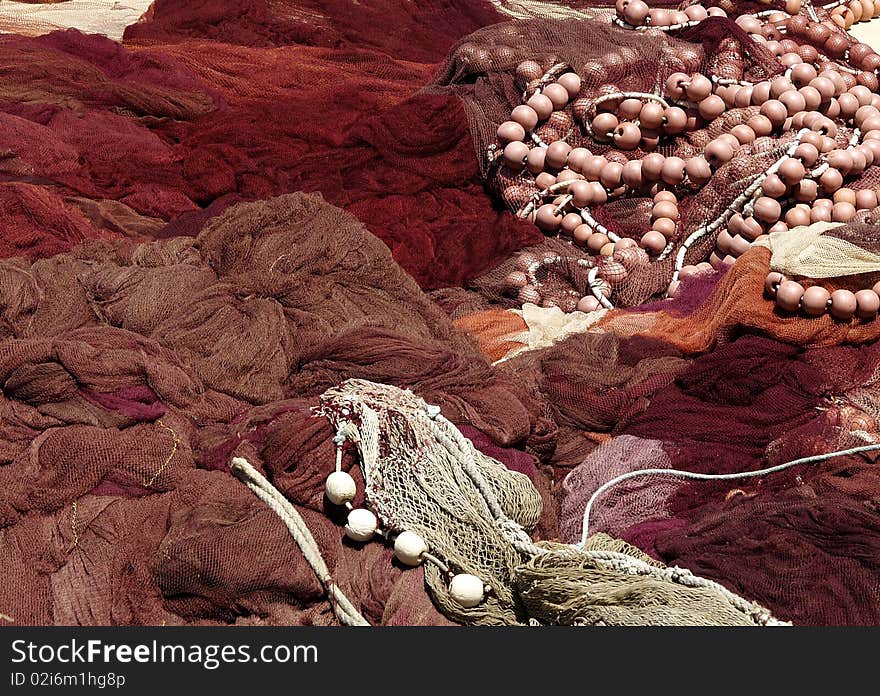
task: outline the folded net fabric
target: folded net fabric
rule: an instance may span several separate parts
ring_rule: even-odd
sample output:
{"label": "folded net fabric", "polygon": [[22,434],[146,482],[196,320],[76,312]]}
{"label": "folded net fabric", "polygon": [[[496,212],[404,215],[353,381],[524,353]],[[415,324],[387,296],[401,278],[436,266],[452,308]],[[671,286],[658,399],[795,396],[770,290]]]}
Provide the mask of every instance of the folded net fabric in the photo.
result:
{"label": "folded net fabric", "polygon": [[[437,86],[463,96],[483,172],[491,188],[519,217],[533,221],[549,234],[546,242],[481,279],[478,287],[511,306],[528,301],[557,306],[570,313],[581,297],[604,293],[603,306],[633,306],[667,291],[676,295],[679,271],[710,259],[716,268],[741,254],[749,245],[729,217],[757,225],[753,204],[771,208],[776,204],[761,189],[762,180],[787,163],[806,131],[792,124],[757,133],[748,124],[764,118],[764,97],[734,104],[727,87],[747,93],[773,84],[773,105],[797,60],[818,52],[822,69],[841,70],[853,87],[860,78],[857,70],[824,55],[822,41],[792,31],[779,35],[790,15],[769,9],[756,15],[770,21],[763,35],[740,18],[759,24],[752,5],[718,4],[725,16],[708,16],[678,28],[618,27],[606,13],[593,22],[547,16],[492,26],[474,32],[453,49]],[[841,217],[867,219],[875,206],[879,170],[871,162],[848,174],[848,192],[861,191],[859,210]],[[697,111],[696,97],[672,98],[669,83],[678,74],[686,82],[699,73],[715,80],[709,99],[715,99],[721,112]],[[638,107],[647,104],[663,111],[657,102],[691,120],[673,135],[639,123]],[[520,126],[517,117],[530,124],[531,101],[562,90],[563,78],[571,91],[539,117],[536,125]],[[777,221],[786,229],[809,212],[809,203],[789,217],[793,194],[784,199],[780,215],[752,230],[757,236]],[[828,147],[848,149],[859,143],[860,131],[851,124],[834,127]],[[807,6],[796,19],[826,23],[835,28],[826,11]],[[722,138],[735,143],[735,155],[710,164],[709,148],[723,149]],[[611,120],[607,136],[592,131],[601,116]],[[601,254],[590,238],[603,240],[612,250]],[[674,171],[678,163],[696,166],[693,174]],[[647,173],[666,162],[663,178]],[[629,138],[633,130],[635,144],[619,145],[616,140]],[[563,159],[542,164],[550,151]],[[625,1],[618,4],[616,22],[621,16]],[[564,164],[568,151],[573,153],[570,167]],[[674,196],[659,204],[661,193]],[[831,202],[832,192],[818,191]]]}
{"label": "folded net fabric", "polygon": [[0,32],[14,33],[21,35],[38,35],[61,29],[74,28],[87,33],[100,34],[116,40],[121,40],[126,27],[137,21],[151,5],[151,0],[35,0],[4,0],[0,5]]}
{"label": "folded net fabric", "polygon": [[[450,44],[462,34],[499,18],[491,6],[473,2],[439,10],[423,3],[413,17],[397,11],[398,32],[376,31],[374,43],[343,38],[363,31],[363,21],[390,8],[381,3],[361,3],[364,17],[351,15],[349,4],[323,7],[328,14],[300,2],[254,3],[250,14],[223,3],[158,3],[123,48],[108,39],[69,31],[36,38],[0,36],[0,59],[6,67],[0,105],[4,176],[2,195],[9,200],[3,254],[48,255],[83,237],[148,234],[163,237],[197,233],[204,221],[235,201],[261,199],[297,190],[320,191],[331,202],[352,211],[392,248],[396,258],[425,287],[456,285],[491,267],[516,249],[540,239],[533,228],[500,209],[484,194],[463,110],[454,96],[414,94],[428,80]],[[219,6],[230,20],[220,31],[223,43],[187,31],[187,26],[209,27],[205,17]],[[162,23],[167,11],[174,18],[190,17],[192,23]]]}
{"label": "folded net fabric", "polygon": [[[774,251],[764,246],[750,250],[727,272],[694,284],[698,292],[683,292],[683,300],[640,308],[606,317],[599,323],[617,332],[646,334],[675,345],[686,352],[702,352],[741,333],[756,331],[794,344],[807,346],[873,342],[880,336],[880,322],[841,322],[828,315],[817,317],[792,316],[781,312],[766,296],[765,280],[769,271],[784,267],[807,286],[820,284],[832,291],[839,289],[857,290],[861,287],[869,287],[880,278],[880,266],[867,259],[861,267],[855,265],[861,257],[873,257],[878,249],[877,226],[858,223],[823,229],[801,252],[803,260],[792,259],[786,268],[779,258],[775,267],[772,261]],[[818,240],[827,238],[839,242],[824,249],[818,247]],[[821,258],[822,269],[804,264],[812,258]],[[853,254],[851,262],[846,255],[847,248]]]}
{"label": "folded net fabric", "polygon": [[[766,623],[771,616],[716,586],[698,584],[629,552],[622,554],[639,571],[638,590],[625,599],[583,604],[583,587],[630,588],[631,573],[601,560],[625,547],[595,540],[586,555],[537,546],[534,561],[520,566],[494,553],[479,559],[503,568],[494,587],[503,609],[482,620],[444,605],[438,578],[394,569],[389,548],[379,542],[360,547],[341,543],[339,512],[324,499],[324,482],[339,444],[327,419],[315,417],[316,396],[354,374],[382,380],[385,393],[402,393],[394,383],[420,392],[479,443],[486,433],[495,441],[539,450],[554,438],[540,397],[492,368],[393,262],[383,244],[362,230],[354,218],[314,197],[295,194],[260,203],[236,205],[206,226],[197,237],[147,243],[92,241],[43,261],[6,260],[2,267],[4,344],[0,364],[3,451],[3,567],[14,588],[0,596],[5,615],[22,624],[334,623],[323,587],[273,509],[252,496],[230,472],[230,462],[241,456],[259,467],[306,525],[335,583],[369,623],[443,623],[429,597],[450,617],[465,622],[511,623],[530,616],[559,622],[563,603],[570,619],[590,623]],[[514,476],[529,503],[527,516],[514,518],[543,535],[554,533],[538,517],[556,506],[540,502],[545,479],[527,455],[484,441],[493,468],[495,481]],[[341,465],[363,483],[368,473],[363,461],[342,450]],[[346,237],[342,246],[323,233],[328,225]],[[439,536],[455,546],[470,535]],[[563,571],[570,577],[568,589],[555,584]],[[396,494],[414,497],[417,489],[397,487]],[[390,430],[381,447],[395,447]],[[514,593],[504,599],[505,581]],[[467,491],[464,479],[451,482]]]}

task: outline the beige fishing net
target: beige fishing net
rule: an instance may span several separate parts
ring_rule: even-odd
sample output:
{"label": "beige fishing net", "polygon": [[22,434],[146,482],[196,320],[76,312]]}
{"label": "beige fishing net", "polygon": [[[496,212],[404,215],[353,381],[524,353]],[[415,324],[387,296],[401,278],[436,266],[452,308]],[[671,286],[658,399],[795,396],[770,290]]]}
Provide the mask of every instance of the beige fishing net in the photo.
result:
{"label": "beige fishing net", "polygon": [[493,589],[486,603],[464,610],[448,596],[447,581],[438,565],[426,565],[426,581],[436,603],[448,615],[463,622],[479,624],[516,623],[522,616],[512,589],[512,571],[519,562],[519,554],[501,530],[505,527],[524,543],[531,541],[523,530],[535,527],[541,514],[541,498],[527,477],[480,453],[448,420],[439,417],[439,409],[433,408],[410,392],[362,380],[349,380],[338,388],[326,391],[322,398],[324,411],[344,437],[357,445],[366,485],[366,494],[374,511],[390,531],[410,530],[419,534],[449,569],[478,576]]}
{"label": "beige fishing net", "polygon": [[721,598],[715,589],[703,587],[688,587],[651,575],[625,575],[619,571],[605,567],[588,555],[574,553],[562,546],[553,546],[551,552],[534,556],[516,571],[516,585],[530,615],[547,617],[554,623],[570,625],[667,626],[671,625],[738,626],[754,625],[754,619]]}
{"label": "beige fishing net", "polygon": [[15,33],[21,35],[39,35],[58,30],[73,28],[85,33],[100,34],[116,40],[121,40],[126,27],[138,21],[143,14],[148,10],[152,0],[71,0],[52,2],[19,2],[12,0],[3,0],[0,4],[0,33]]}

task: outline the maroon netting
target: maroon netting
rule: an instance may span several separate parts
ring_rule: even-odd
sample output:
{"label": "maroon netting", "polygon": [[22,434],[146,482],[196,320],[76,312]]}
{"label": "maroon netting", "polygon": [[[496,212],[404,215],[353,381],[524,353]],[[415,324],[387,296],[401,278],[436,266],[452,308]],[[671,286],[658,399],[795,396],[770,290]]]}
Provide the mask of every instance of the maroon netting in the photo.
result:
{"label": "maroon netting", "polygon": [[[880,567],[880,524],[876,503],[822,492],[820,497],[812,486],[804,485],[779,493],[737,496],[730,502],[709,504],[694,523],[660,535],[656,545],[663,558],[689,568],[704,576],[723,580],[731,588],[775,608],[778,615],[801,625],[876,625],[880,618],[880,594],[876,580]],[[743,574],[742,566],[749,566],[751,570]]]}
{"label": "maroon netting", "polygon": [[[695,481],[652,475],[623,483],[598,499],[594,512],[595,529],[609,529],[668,563],[679,564],[771,606],[780,617],[803,624],[876,624],[877,586],[867,580],[875,574],[879,557],[873,547],[878,521],[876,452],[801,466],[761,478],[724,481]],[[629,395],[629,409],[612,427],[617,436],[592,454],[565,482],[561,526],[568,542],[579,539],[585,499],[603,483],[618,474],[640,468],[673,468],[712,474],[751,470],[821,453],[864,445],[876,428],[876,400],[855,397],[875,392],[877,347],[837,347],[808,351],[755,336],[746,336],[674,370],[675,380],[652,393],[648,404]],[[569,409],[591,415],[595,409],[587,399],[569,400]],[[560,398],[549,389],[546,394],[554,405]]]}
{"label": "maroon netting", "polygon": [[392,260],[388,250],[350,215],[313,196],[295,195],[235,207],[210,222],[197,237],[147,243],[93,241],[32,265],[23,259],[0,260],[0,432],[0,546],[0,567],[8,581],[0,589],[0,607],[19,624],[76,623],[327,623],[333,620],[320,585],[281,520],[228,472],[230,457],[237,452],[259,466],[303,514],[335,579],[372,623],[443,623],[422,587],[421,573],[404,573],[392,564],[390,548],[374,543],[365,551],[343,542],[338,510],[324,509],[324,481],[334,464],[333,430],[325,419],[310,415],[318,394],[352,375],[409,387],[435,404],[493,454],[546,487],[530,456],[506,448],[545,440],[548,427],[541,402],[507,376],[494,374],[484,358]]}
{"label": "maroon netting", "polygon": [[404,0],[389,0],[353,3],[342,0],[234,0],[221,2],[217,0],[156,0],[143,20],[126,29],[124,41],[139,43],[163,43],[207,39],[253,47],[276,47],[294,44],[302,46],[331,47],[346,51],[351,49],[381,52],[399,59],[424,63],[434,62],[443,57],[450,46],[462,36],[479,27],[495,23],[504,19],[491,3],[462,0],[411,3]]}
{"label": "maroon netting", "polygon": [[[326,504],[322,489],[335,457],[330,425],[309,413],[321,391],[353,376],[406,387],[435,404],[483,451],[531,477],[545,502],[539,537],[578,541],[584,504],[603,482],[641,466],[713,473],[743,471],[879,440],[877,324],[781,316],[762,293],[770,252],[755,248],[726,271],[688,278],[678,299],[609,313],[593,330],[493,365],[448,320],[520,303],[505,293],[505,278],[524,262],[562,256],[540,272],[554,292],[574,300],[587,289],[588,254],[513,217],[502,177],[486,158],[497,125],[523,97],[514,69],[523,58],[567,63],[583,74],[590,95],[610,84],[652,92],[671,70],[712,70],[720,53],[738,53],[752,78],[777,74],[781,67],[728,20],[712,19],[675,37],[618,30],[605,23],[543,17],[508,22],[506,12],[608,9],[602,1],[535,3],[259,0],[196,2],[160,0],[121,44],[69,30],[36,39],[0,36],[0,339],[0,571],[0,613],[17,623],[333,623],[323,591],[283,524],[227,470],[232,455],[246,455],[303,514],[337,583],[372,623],[444,623],[425,592],[422,570],[403,571],[382,542],[360,547],[342,540],[343,512]],[[679,564],[766,604],[778,617],[804,623],[876,623],[880,478],[871,455],[855,455],[756,479],[718,483],[656,477],[628,482],[596,502],[593,528],[625,538],[667,563]],[[706,189],[683,197],[681,234],[713,217],[777,157],[784,140],[761,138],[720,170]],[[614,291],[615,304],[635,305],[666,289],[673,262],[668,258]],[[597,211],[598,220],[632,237],[644,230],[651,212],[645,198],[610,203]],[[660,147],[663,154],[694,154],[722,130],[720,124]],[[852,225],[830,233],[876,250],[876,227]],[[614,50],[624,57],[599,79],[594,63]],[[691,248],[687,261],[704,259],[715,241],[711,235]],[[880,184],[876,166],[852,184],[856,189]],[[724,127],[742,122],[754,108],[731,110]],[[356,461],[348,452],[342,461],[364,490]],[[766,6],[722,1],[740,13]]]}

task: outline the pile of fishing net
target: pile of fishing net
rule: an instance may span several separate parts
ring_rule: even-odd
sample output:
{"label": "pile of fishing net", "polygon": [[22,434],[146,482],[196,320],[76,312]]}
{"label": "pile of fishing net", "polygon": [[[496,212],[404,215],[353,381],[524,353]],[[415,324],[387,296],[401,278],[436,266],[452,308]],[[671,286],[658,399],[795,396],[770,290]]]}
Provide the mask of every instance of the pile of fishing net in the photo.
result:
{"label": "pile of fishing net", "polygon": [[[673,299],[664,299],[681,246],[613,288],[613,307],[580,312],[558,302],[521,302],[508,288],[512,272],[559,255],[571,266],[540,278],[553,291],[586,291],[598,254],[563,237],[546,236],[505,197],[504,175],[488,161],[498,125],[523,98],[516,67],[526,59],[579,67],[621,47],[637,52],[626,88],[650,93],[688,50],[700,69],[736,49],[755,79],[785,72],[772,55],[727,19],[664,37],[611,26],[612,10],[585,3],[479,2],[203,2],[157,0],[120,42],[75,31],[0,34],[0,231],[0,565],[8,581],[0,589],[0,621],[22,624],[726,624],[874,624],[880,621],[880,478],[877,474],[880,321],[785,313],[775,306],[767,274],[782,273],[808,287],[855,290],[880,280],[874,209],[842,226],[772,234],[737,258],[683,278]],[[766,139],[716,171],[703,189],[681,199],[678,243],[725,210],[786,147]],[[598,222],[631,236],[651,225],[651,200],[628,197],[595,210]],[[688,264],[711,255],[722,226],[686,249]],[[716,134],[697,131],[661,152],[699,151]],[[854,187],[874,187],[878,166],[869,166]]]}
{"label": "pile of fishing net", "polygon": [[2,358],[0,431],[2,456],[2,612],[18,623],[168,623],[226,621],[327,622],[331,617],[319,583],[277,517],[229,473],[230,456],[239,452],[264,470],[304,516],[338,582],[373,622],[442,622],[416,579],[391,565],[391,553],[377,544],[360,549],[344,544],[338,521],[325,516],[322,486],[334,463],[333,430],[309,411],[323,390],[353,375],[410,386],[442,406],[450,417],[480,429],[505,445],[527,442],[547,428],[537,403],[511,381],[493,374],[489,365],[393,261],[386,248],[349,215],[316,197],[294,194],[262,203],[236,206],[207,226],[198,236],[136,245],[129,241],[92,241],[46,260],[6,259],[0,265]]}
{"label": "pile of fishing net", "polygon": [[[262,203],[237,205],[207,225],[197,237],[137,244],[126,241],[90,241],[46,260],[6,259],[0,271],[3,314],[2,402],[3,569],[8,579],[2,598],[3,614],[17,623],[197,623],[216,622],[327,623],[333,616],[305,550],[288,533],[281,518],[237,480],[229,465],[238,457],[259,468],[305,524],[334,583],[369,623],[442,622],[416,571],[402,572],[383,543],[344,544],[339,512],[324,497],[324,480],[334,469],[337,442],[329,422],[313,413],[321,394],[354,375],[384,383],[378,408],[389,409],[405,386],[429,399],[473,457],[473,447],[446,418],[459,422],[478,444],[487,434],[496,442],[486,449],[512,469],[480,454],[492,475],[512,525],[522,525],[515,540],[534,546],[523,528],[536,529],[549,484],[532,459],[508,447],[541,448],[554,438],[543,401],[491,366],[393,262],[385,247],[347,214],[315,197],[294,194]],[[600,578],[610,587],[628,587],[627,573],[613,564],[620,549],[599,547],[599,560],[573,550],[523,557],[486,514],[475,485],[441,467],[421,491],[411,480],[395,486],[389,469],[380,480],[391,495],[411,500],[417,518],[449,547],[443,557],[480,570],[494,566],[495,611],[443,611],[451,618],[489,623],[561,619],[549,609],[524,609],[523,605],[584,600],[580,593],[542,594],[525,577],[557,579],[560,572],[541,570],[546,562],[570,568],[576,587]],[[732,606],[720,589],[676,583],[640,554],[628,557],[649,595],[620,602],[610,614],[600,606],[571,609],[573,618],[591,622],[750,622],[764,610]],[[370,475],[354,448],[339,461],[363,482]],[[430,519],[420,497],[440,494],[443,502]],[[661,597],[671,614],[640,618]],[[394,430],[381,433],[380,450],[394,446]],[[436,602],[442,595],[442,578],[428,578]],[[392,519],[408,520],[405,508],[391,501]],[[440,526],[458,515],[458,531]],[[455,493],[463,499],[457,515],[450,499]],[[345,245],[324,233],[336,229]]]}
{"label": "pile of fishing net", "polygon": [[[476,28],[501,19],[489,3],[422,3],[413,17],[393,3],[364,3],[362,17],[347,3],[207,3],[157,2],[145,22],[131,26],[124,47],[110,39],[69,30],[32,38],[0,34],[0,61],[6,67],[0,97],[1,201],[2,255],[48,256],[84,238],[125,236],[137,239],[196,234],[205,220],[237,201],[263,199],[293,191],[320,191],[326,199],[353,212],[390,247],[403,267],[425,287],[456,285],[492,267],[515,250],[541,238],[533,226],[516,221],[485,195],[463,109],[455,96],[419,93],[454,40]],[[369,17],[389,11],[397,17],[402,31],[388,32]],[[215,33],[222,42],[201,35]]]}

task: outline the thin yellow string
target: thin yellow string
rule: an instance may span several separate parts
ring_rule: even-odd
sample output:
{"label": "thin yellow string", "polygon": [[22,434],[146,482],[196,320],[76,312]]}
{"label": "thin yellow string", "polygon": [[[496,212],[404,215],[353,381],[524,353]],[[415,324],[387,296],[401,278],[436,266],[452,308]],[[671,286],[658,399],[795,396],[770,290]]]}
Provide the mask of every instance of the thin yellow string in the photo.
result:
{"label": "thin yellow string", "polygon": [[71,526],[72,531],[73,535],[73,547],[74,549],[78,547],[78,543],[77,520],[77,501],[74,501],[72,505]]}
{"label": "thin yellow string", "polygon": [[162,464],[149,480],[144,482],[144,486],[148,488],[152,487],[156,480],[163,472],[170,463],[178,448],[180,441],[175,431],[170,427],[164,424],[161,419],[156,421],[158,425],[167,430],[172,434],[173,440],[173,445],[171,451]]}

